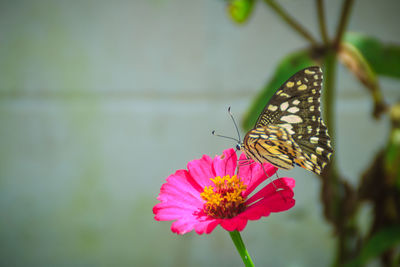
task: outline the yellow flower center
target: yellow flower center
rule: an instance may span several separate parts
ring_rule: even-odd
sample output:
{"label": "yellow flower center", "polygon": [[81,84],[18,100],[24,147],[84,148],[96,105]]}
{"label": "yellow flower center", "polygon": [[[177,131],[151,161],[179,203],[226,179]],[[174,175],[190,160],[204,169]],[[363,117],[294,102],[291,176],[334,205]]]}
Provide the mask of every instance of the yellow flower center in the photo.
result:
{"label": "yellow flower center", "polygon": [[235,216],[244,210],[245,206],[244,205],[245,199],[242,193],[247,187],[236,175],[230,177],[230,175],[227,175],[222,178],[218,176],[210,180],[214,183],[214,186],[206,186],[201,194],[201,196],[206,202],[204,206],[204,211],[210,216],[217,218],[231,218]]}

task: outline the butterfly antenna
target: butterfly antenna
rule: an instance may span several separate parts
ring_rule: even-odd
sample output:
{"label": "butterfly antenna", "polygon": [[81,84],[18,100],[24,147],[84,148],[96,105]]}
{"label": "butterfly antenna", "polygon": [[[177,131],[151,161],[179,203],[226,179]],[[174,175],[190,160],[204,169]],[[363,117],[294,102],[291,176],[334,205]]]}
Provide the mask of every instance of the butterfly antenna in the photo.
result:
{"label": "butterfly antenna", "polygon": [[231,111],[231,107],[229,105],[228,110],[228,112],[235,126],[238,136],[239,141],[240,143],[241,139],[240,132],[239,132],[237,124]]}
{"label": "butterfly antenna", "polygon": [[214,129],[212,132],[212,135],[224,138],[233,140],[237,142],[238,142],[240,141],[232,137],[221,135],[220,135],[214,132],[216,131]]}

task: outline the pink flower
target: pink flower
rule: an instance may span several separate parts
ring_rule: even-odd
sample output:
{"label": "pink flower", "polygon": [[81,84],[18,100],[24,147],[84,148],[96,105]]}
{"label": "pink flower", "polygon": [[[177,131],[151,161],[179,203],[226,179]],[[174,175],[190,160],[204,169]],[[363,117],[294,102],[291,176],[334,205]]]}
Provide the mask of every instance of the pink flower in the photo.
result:
{"label": "pink flower", "polygon": [[[170,227],[173,233],[184,234],[194,229],[199,234],[210,234],[219,223],[226,231],[243,230],[249,220],[257,220],[264,216],[268,216],[272,212],[279,212],[287,210],[293,207],[295,203],[293,189],[295,182],[293,178],[280,178],[268,184],[256,193],[249,197],[256,187],[269,177],[273,175],[277,170],[272,164],[264,163],[265,174],[260,163],[239,166],[237,175],[235,175],[237,164],[237,157],[233,148],[224,151],[222,156],[217,156],[213,159],[205,154],[201,159],[190,161],[187,166],[187,170],[178,170],[167,178],[167,182],[162,185],[158,199],[161,203],[156,204],[153,209],[156,220],[160,221],[175,220]],[[240,159],[244,160],[246,155],[242,154]]]}

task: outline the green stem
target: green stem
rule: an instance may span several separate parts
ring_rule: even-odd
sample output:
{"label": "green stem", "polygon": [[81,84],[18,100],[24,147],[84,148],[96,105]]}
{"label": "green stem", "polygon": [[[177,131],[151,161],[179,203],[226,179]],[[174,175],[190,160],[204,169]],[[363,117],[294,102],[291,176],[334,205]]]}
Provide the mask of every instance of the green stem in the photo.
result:
{"label": "green stem", "polygon": [[352,5],[353,7],[354,0],[345,0],[343,4],[341,15],[337,29],[336,35],[334,43],[334,47],[337,48],[339,47],[341,41],[348,24],[349,19],[351,11]]}
{"label": "green stem", "polygon": [[[325,57],[324,64],[324,94],[323,99],[325,120],[331,137],[331,143],[333,148],[335,148],[336,139],[335,138],[336,134],[335,109],[335,101],[336,97],[335,86],[336,70],[337,60],[335,50],[330,47]],[[329,179],[326,178],[324,182],[328,184],[328,188],[330,188],[331,192],[330,213],[331,211],[330,217],[336,219],[339,213],[340,205],[340,197],[338,193],[339,179],[336,166],[335,154],[333,153],[329,169]]]}
{"label": "green stem", "polygon": [[[329,129],[329,134],[331,137],[331,143],[333,148],[335,148],[336,139],[335,138],[336,134],[335,107],[335,102],[336,96],[335,87],[336,69],[337,61],[335,49],[329,48],[325,57],[324,64],[324,95],[323,99],[325,120],[327,124],[327,128]],[[337,219],[340,212],[340,201],[341,201],[339,192],[339,177],[336,165],[335,154],[333,154],[331,160],[329,168],[329,179],[325,179],[323,183],[327,183],[329,189],[331,194],[331,200],[329,209],[331,218]]]}
{"label": "green stem", "polygon": [[285,22],[301,35],[306,39],[311,42],[311,44],[315,45],[318,43],[317,42],[306,29],[302,26],[292,17],[278,4],[273,0],[264,0],[264,2],[272,8]]}
{"label": "green stem", "polygon": [[240,234],[237,230],[229,232],[229,233],[232,239],[232,240],[236,247],[242,259],[245,266],[248,267],[254,267],[254,265],[248,252],[244,244]]}
{"label": "green stem", "polygon": [[[335,50],[331,47],[329,47],[324,62],[324,95],[323,99],[325,120],[331,137],[332,147],[335,147],[335,89],[336,67],[337,62]],[[343,240],[341,230],[342,229],[341,225],[337,224],[337,220],[341,213],[341,209],[340,205],[341,201],[341,197],[339,192],[340,188],[340,183],[336,165],[335,155],[333,155],[331,161],[329,168],[328,167],[329,173],[324,178],[323,182],[330,196],[330,200],[326,204],[329,206],[325,208],[329,211],[329,217],[335,225],[339,238],[337,245],[337,254],[334,266],[339,266],[338,264],[341,260],[343,252]]]}
{"label": "green stem", "polygon": [[335,132],[335,111],[334,107],[335,93],[335,87],[336,65],[337,62],[336,57],[336,53],[330,48],[325,57],[324,68],[325,66],[324,73],[324,95],[323,99],[325,120],[327,123],[327,128],[329,129],[329,133],[332,139],[334,148]]}
{"label": "green stem", "polygon": [[329,43],[327,32],[325,15],[324,8],[324,4],[323,0],[316,0],[317,5],[318,21],[319,26],[322,39],[325,45]]}
{"label": "green stem", "polygon": [[[354,189],[347,187],[340,174],[337,168],[335,155],[333,155],[329,168],[329,173],[323,181],[326,191],[330,197],[330,201],[327,202],[327,210],[329,211],[329,215],[335,227],[335,231],[338,237],[336,256],[333,266],[343,266],[343,262],[347,260],[354,250],[354,241],[357,240],[357,233],[353,230],[356,229],[354,217],[357,209],[348,201],[354,197]],[[324,103],[325,117],[332,140],[333,147],[335,147],[335,110],[336,88],[335,84],[337,60],[336,50],[332,47],[330,47],[325,57],[325,69],[324,74],[325,78],[324,99]],[[348,212],[352,209],[352,213]]]}
{"label": "green stem", "polygon": [[[352,225],[353,225],[354,211],[353,214],[346,214],[344,205],[346,205],[346,203],[350,197],[346,195],[344,187],[345,187],[345,183],[340,179],[336,164],[335,157],[333,157],[331,164],[329,178],[326,182],[328,186],[331,196],[330,210],[331,214],[330,215],[335,225],[338,238],[336,257],[333,266],[342,266],[344,261],[346,260],[351,252],[350,244],[354,235]],[[333,141],[335,140],[334,102],[335,96],[335,85],[337,58],[337,52],[347,28],[354,0],[344,0],[340,18],[334,41],[331,45],[325,58],[326,78],[325,96],[324,101],[328,126],[331,132]]]}

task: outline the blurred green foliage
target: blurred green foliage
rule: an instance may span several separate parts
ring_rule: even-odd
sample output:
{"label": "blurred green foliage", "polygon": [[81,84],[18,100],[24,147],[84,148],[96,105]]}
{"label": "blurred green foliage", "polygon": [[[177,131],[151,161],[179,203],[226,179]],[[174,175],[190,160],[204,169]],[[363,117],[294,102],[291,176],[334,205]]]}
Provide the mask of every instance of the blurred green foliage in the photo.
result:
{"label": "blurred green foliage", "polygon": [[227,7],[227,11],[233,21],[239,24],[246,22],[247,20],[250,16],[253,9],[254,4],[254,0],[232,0],[234,1],[229,1]]}
{"label": "blurred green foliage", "polygon": [[396,246],[400,245],[400,226],[396,226],[392,227],[383,229],[376,233],[365,243],[358,256],[350,262],[344,265],[346,267],[354,267],[363,266],[373,259],[378,257],[386,251]]}
{"label": "blurred green foliage", "polygon": [[386,44],[381,41],[377,39],[363,34],[357,33],[351,32],[353,33],[347,33],[345,34],[343,42],[352,45],[357,48],[360,52],[366,59],[369,63],[376,74],[390,77],[395,78],[400,78],[400,46],[395,44]]}

